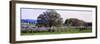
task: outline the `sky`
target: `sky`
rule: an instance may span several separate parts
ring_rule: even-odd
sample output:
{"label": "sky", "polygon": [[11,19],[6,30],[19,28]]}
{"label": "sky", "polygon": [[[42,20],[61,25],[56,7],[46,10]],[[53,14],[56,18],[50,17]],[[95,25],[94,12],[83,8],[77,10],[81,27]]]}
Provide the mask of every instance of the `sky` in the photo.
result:
{"label": "sky", "polygon": [[[76,18],[82,20],[86,22],[92,22],[93,18],[92,20],[92,11],[90,10],[70,10],[68,9],[64,10],[60,9],[56,9],[56,12],[60,14],[61,18],[63,18],[63,22],[65,22],[66,19],[72,18]],[[42,13],[44,12],[48,9],[38,9],[34,8],[36,9],[32,8],[21,8],[21,19],[32,19],[37,20],[37,18],[40,14],[44,14]]]}

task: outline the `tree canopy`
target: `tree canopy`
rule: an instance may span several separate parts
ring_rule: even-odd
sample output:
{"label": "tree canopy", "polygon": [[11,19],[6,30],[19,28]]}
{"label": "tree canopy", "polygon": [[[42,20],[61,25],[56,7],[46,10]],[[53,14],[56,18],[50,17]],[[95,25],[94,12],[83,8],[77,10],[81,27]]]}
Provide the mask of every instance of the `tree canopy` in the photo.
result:
{"label": "tree canopy", "polygon": [[74,18],[69,18],[71,19],[66,19],[65,24],[68,26],[85,26],[85,22],[81,20]]}
{"label": "tree canopy", "polygon": [[47,10],[38,16],[37,21],[38,19],[37,24],[39,26],[46,26],[50,27],[55,26],[60,26],[64,24],[61,22],[63,22],[61,17],[59,13],[55,12],[57,11],[52,9],[47,9]]}

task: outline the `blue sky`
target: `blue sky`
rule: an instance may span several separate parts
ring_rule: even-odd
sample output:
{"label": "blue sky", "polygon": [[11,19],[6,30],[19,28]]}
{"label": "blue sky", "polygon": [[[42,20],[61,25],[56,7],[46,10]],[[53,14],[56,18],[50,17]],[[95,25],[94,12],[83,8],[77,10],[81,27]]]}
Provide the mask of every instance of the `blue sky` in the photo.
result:
{"label": "blue sky", "polygon": [[[82,20],[86,22],[92,22],[92,11],[88,10],[62,10],[58,9],[60,10],[56,9],[56,12],[60,14],[63,19],[63,23],[66,19],[72,18],[76,18]],[[48,9],[35,9],[23,8],[25,9],[21,8],[21,19],[32,19],[36,20],[38,16],[47,10]]]}

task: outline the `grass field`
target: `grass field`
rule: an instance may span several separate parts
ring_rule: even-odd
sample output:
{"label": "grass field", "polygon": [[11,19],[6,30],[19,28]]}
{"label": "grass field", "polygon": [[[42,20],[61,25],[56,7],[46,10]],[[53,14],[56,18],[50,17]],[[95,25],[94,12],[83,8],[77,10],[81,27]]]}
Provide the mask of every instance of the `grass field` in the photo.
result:
{"label": "grass field", "polygon": [[67,28],[66,30],[62,31],[58,31],[52,32],[44,31],[36,32],[30,31],[24,32],[26,33],[21,32],[21,35],[42,35],[55,34],[67,34],[80,33],[89,33],[93,31],[91,30],[93,29],[89,28],[83,30],[77,29],[73,28],[75,29],[71,28]]}

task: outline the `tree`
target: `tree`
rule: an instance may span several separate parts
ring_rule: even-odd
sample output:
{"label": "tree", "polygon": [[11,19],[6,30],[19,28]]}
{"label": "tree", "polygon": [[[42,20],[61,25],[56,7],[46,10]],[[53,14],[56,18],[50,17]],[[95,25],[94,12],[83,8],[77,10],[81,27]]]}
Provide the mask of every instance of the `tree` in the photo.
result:
{"label": "tree", "polygon": [[81,20],[74,18],[69,18],[71,19],[66,19],[65,24],[68,26],[85,26],[85,22]]}
{"label": "tree", "polygon": [[85,29],[86,29],[86,24],[87,26],[86,22],[83,21],[75,18],[69,18],[71,19],[66,19],[65,24],[70,27],[71,26],[77,26],[76,29],[79,29],[81,31]]}
{"label": "tree", "polygon": [[39,15],[37,19],[38,19],[37,24],[37,26],[42,26],[49,27],[56,26],[57,27],[63,25],[62,20],[62,19],[59,13],[58,14],[55,10],[49,9],[47,10],[45,11],[47,12],[43,12],[43,13]]}

